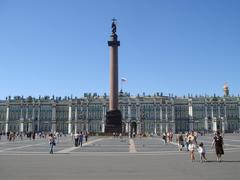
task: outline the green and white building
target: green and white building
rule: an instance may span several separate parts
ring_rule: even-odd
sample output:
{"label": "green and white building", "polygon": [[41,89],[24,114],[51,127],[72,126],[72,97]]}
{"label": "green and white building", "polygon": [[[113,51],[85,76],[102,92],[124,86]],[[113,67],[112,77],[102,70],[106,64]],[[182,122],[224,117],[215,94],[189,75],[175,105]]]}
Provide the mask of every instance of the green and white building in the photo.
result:
{"label": "green and white building", "polygon": [[[192,131],[213,131],[220,130],[226,132],[232,132],[240,129],[240,97],[230,97],[228,94],[222,97],[208,97],[204,96],[196,97],[174,97],[157,95],[151,96],[139,96],[133,97],[125,93],[119,93],[119,108],[122,113],[122,124],[124,132],[134,131],[137,133],[162,133],[168,131],[179,132]],[[77,131],[100,132],[105,132],[106,114],[108,110],[108,96],[99,96],[95,95],[86,95],[81,98],[73,98],[65,97],[64,99],[51,97],[37,98],[9,97],[5,100],[0,102],[0,131],[4,132],[13,131],[11,132],[50,131],[59,131],[65,133],[73,133]]]}

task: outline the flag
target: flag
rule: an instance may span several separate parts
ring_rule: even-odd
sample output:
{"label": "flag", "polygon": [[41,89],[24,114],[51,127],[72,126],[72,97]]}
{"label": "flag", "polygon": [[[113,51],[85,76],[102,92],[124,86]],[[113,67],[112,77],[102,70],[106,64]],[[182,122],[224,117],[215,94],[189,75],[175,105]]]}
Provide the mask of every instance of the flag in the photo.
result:
{"label": "flag", "polygon": [[121,82],[127,82],[127,79],[122,77],[121,80]]}

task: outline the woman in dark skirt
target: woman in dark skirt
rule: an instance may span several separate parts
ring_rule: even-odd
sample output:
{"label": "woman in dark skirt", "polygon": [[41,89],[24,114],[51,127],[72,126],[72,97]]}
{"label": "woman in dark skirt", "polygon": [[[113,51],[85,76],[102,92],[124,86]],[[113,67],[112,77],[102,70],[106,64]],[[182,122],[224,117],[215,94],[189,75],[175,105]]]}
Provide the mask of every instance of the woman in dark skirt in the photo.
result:
{"label": "woman in dark skirt", "polygon": [[221,157],[224,153],[223,146],[223,140],[222,136],[221,136],[219,131],[218,130],[213,140],[212,146],[215,146],[215,149],[217,157],[217,161],[220,162],[221,162]]}

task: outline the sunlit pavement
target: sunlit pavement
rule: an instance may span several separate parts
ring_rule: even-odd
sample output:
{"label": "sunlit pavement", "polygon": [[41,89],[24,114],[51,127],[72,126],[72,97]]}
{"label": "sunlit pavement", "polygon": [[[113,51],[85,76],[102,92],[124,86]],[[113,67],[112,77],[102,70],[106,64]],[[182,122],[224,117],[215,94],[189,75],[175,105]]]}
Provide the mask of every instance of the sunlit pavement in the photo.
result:
{"label": "sunlit pavement", "polygon": [[[54,149],[54,155],[48,154],[48,143],[46,139],[41,139],[37,138],[35,141],[26,139],[13,142],[8,142],[4,136],[0,142],[0,180],[6,180],[19,179],[30,180],[59,179],[57,180],[74,179],[82,179],[86,180],[95,179],[101,180],[110,179],[169,179],[185,180],[190,179],[240,179],[240,135],[227,134],[224,136],[225,154],[221,163],[216,162],[216,156],[211,146],[212,136],[203,136],[198,138],[198,142],[202,142],[206,145],[208,162],[204,163],[200,163],[198,153],[196,153],[196,162],[191,162],[189,155],[185,150],[179,152],[175,143],[169,143],[165,145],[160,137],[136,138],[131,141],[125,136],[122,139],[110,137],[90,137],[88,143],[84,142],[83,147],[74,147],[73,142],[71,137],[61,137]],[[134,145],[134,151],[130,150]]]}

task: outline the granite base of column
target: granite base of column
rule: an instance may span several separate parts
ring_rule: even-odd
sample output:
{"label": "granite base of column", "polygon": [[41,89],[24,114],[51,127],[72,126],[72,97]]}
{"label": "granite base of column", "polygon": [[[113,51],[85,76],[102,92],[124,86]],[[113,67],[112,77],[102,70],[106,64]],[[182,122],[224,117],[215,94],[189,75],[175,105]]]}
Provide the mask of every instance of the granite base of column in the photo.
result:
{"label": "granite base of column", "polygon": [[105,133],[111,135],[113,134],[111,133],[118,133],[116,134],[122,133],[122,118],[121,111],[119,110],[111,110],[113,111],[108,111],[106,115],[106,120]]}

